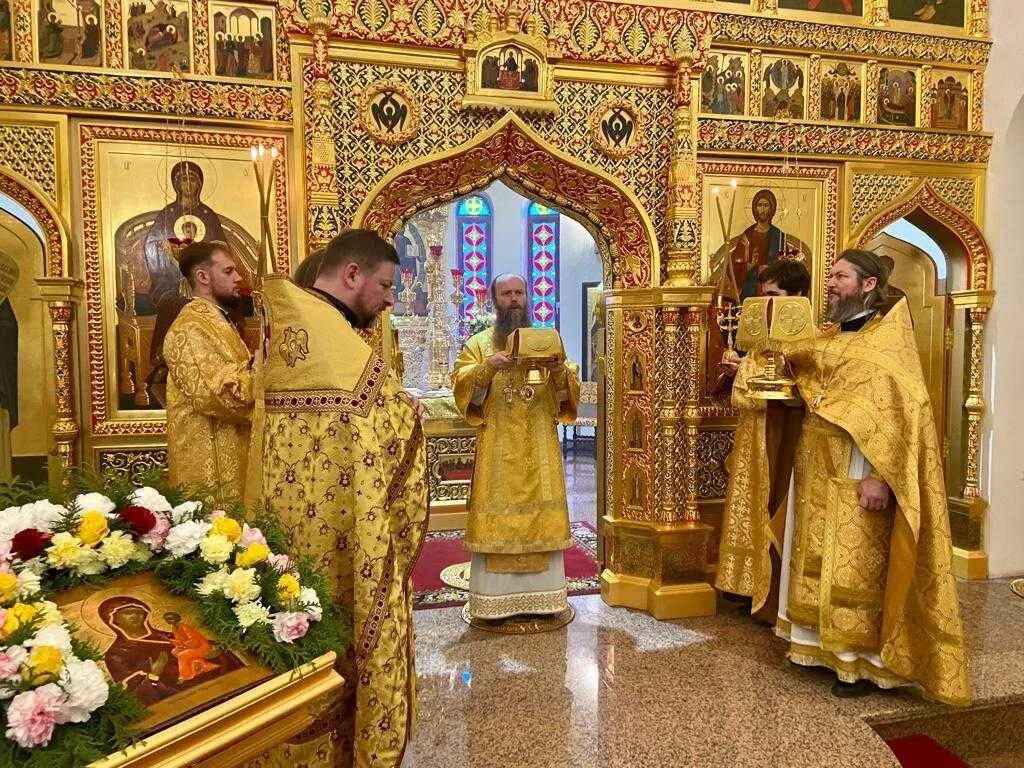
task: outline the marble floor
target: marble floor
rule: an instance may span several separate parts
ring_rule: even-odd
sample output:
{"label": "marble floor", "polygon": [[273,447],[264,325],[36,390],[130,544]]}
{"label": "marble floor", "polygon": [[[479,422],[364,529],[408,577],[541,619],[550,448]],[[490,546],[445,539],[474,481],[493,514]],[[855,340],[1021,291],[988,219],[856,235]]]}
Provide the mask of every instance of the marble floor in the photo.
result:
{"label": "marble floor", "polygon": [[[597,596],[571,598],[577,617],[567,628],[542,635],[502,636],[471,628],[462,622],[459,608],[416,611],[419,724],[404,765],[419,768],[586,768],[716,766],[775,766],[819,768],[895,766],[896,762],[876,731],[888,724],[919,732],[913,721],[936,720],[933,730],[952,729],[953,736],[938,739],[949,746],[984,739],[981,728],[965,734],[955,725],[963,715],[904,693],[880,693],[856,700],[838,700],[829,695],[830,674],[792,666],[784,657],[785,645],[728,603],[720,603],[718,616],[662,623],[642,613],[610,607]],[[961,591],[978,717],[988,717],[980,708],[1024,701],[1024,602],[1010,592],[1005,581],[962,583]],[[999,766],[1007,750],[975,743],[971,755],[989,755],[975,765]]]}

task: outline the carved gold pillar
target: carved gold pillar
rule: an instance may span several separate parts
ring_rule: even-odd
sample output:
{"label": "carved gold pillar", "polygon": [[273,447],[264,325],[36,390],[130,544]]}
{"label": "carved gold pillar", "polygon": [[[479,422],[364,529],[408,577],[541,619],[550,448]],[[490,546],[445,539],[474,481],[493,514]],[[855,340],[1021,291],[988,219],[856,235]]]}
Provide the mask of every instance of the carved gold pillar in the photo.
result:
{"label": "carved gold pillar", "polygon": [[688,286],[699,282],[701,268],[698,250],[697,179],[696,156],[698,140],[699,78],[692,51],[676,54],[675,108],[673,114],[672,153],[670,163],[667,195],[666,230],[666,284],[670,286]]}
{"label": "carved gold pillar", "polygon": [[923,128],[927,128],[932,127],[932,111],[934,80],[933,67],[930,65],[925,65],[921,67],[920,78],[920,91],[919,108],[920,112],[919,116],[918,125]]}
{"label": "carved gold pillar", "polygon": [[762,14],[772,16],[777,15],[778,9],[778,0],[755,0],[757,11]]}
{"label": "carved gold pillar", "polygon": [[764,90],[762,50],[753,48],[750,53],[749,62],[749,101],[747,109],[750,116],[757,117],[763,115],[763,100]]}
{"label": "carved gold pillar", "polygon": [[329,24],[325,18],[318,18],[309,22],[313,46],[311,95],[312,99],[312,108],[307,129],[308,138],[306,179],[308,200],[307,211],[307,223],[308,242],[311,249],[322,247],[341,229],[335,142],[332,127],[332,104],[335,94],[331,73],[332,65],[329,59]]}
{"label": "carved gold pillar", "polygon": [[985,413],[983,352],[985,320],[994,298],[994,291],[973,289],[951,293],[951,300],[955,312],[966,312],[968,321],[967,391],[964,404],[964,411],[967,421],[965,482],[961,497],[950,499],[951,521],[957,520],[962,524],[955,529],[967,534],[962,536],[954,535],[953,558],[954,573],[961,578],[983,579],[988,577],[987,553],[983,549],[982,531],[988,503],[982,498],[980,489],[981,423]]}
{"label": "carved gold pillar", "polygon": [[10,14],[12,57],[16,62],[30,63],[34,61],[32,38],[34,3],[30,0],[14,0],[10,5]]}
{"label": "carved gold pillar", "polygon": [[211,55],[209,33],[209,0],[192,0],[191,9],[190,27],[192,32],[193,52],[192,70],[195,75],[211,75]]}
{"label": "carved gold pillar", "polygon": [[984,70],[974,70],[971,75],[971,95],[969,108],[970,118],[970,130],[980,132],[984,130]]}
{"label": "carved gold pillar", "polygon": [[868,20],[872,25],[881,27],[888,26],[890,22],[888,0],[866,0],[865,5]]}
{"label": "carved gold pillar", "polygon": [[37,278],[42,298],[47,304],[50,316],[53,345],[55,411],[55,420],[52,427],[53,451],[56,461],[50,463],[49,472],[51,482],[63,480],[67,469],[79,465],[78,449],[79,427],[76,415],[75,398],[76,386],[74,374],[74,306],[82,301],[83,283],[70,278]]}
{"label": "carved gold pillar", "polygon": [[988,0],[971,0],[969,8],[969,32],[973,37],[986,38],[989,36],[988,14]]}
{"label": "carved gold pillar", "polygon": [[822,66],[821,56],[817,54],[813,54],[810,58],[809,72],[808,77],[808,106],[806,118],[814,120],[821,119],[821,88]]}
{"label": "carved gold pillar", "polygon": [[865,123],[870,124],[878,123],[878,98],[879,80],[880,76],[879,71],[879,64],[877,60],[869,60],[866,65],[866,95],[864,107]]}

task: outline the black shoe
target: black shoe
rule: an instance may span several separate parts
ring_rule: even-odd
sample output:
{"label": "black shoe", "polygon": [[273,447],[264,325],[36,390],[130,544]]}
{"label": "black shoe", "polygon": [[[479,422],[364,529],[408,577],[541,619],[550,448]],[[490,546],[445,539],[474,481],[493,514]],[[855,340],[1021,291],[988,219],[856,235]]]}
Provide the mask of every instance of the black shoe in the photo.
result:
{"label": "black shoe", "polygon": [[832,695],[839,698],[858,698],[878,691],[878,687],[871,681],[866,679],[862,679],[855,682],[851,683],[840,680],[836,680],[831,689]]}
{"label": "black shoe", "polygon": [[749,596],[726,592],[722,593],[724,599],[729,602],[744,606],[749,609],[752,605],[752,598]]}

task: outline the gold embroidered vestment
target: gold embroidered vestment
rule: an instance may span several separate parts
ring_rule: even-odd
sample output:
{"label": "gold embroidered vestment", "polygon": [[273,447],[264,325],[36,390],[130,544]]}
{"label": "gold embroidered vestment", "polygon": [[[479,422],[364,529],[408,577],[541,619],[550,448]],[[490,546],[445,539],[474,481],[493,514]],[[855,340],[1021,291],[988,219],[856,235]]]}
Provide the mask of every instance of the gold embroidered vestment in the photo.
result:
{"label": "gold embroidered vestment", "polygon": [[253,452],[262,458],[249,476],[250,495],[262,500],[281,522],[293,555],[312,557],[327,578],[338,604],[352,613],[353,647],[338,666],[347,683],[340,701],[303,740],[286,745],[271,764],[291,768],[296,765],[395,768],[400,765],[414,717],[415,684],[411,573],[427,528],[427,502],[424,443],[420,420],[394,374],[334,306],[282,277],[265,278],[263,295],[270,323],[265,358],[258,376]]}
{"label": "gold embroidered vestment", "polygon": [[219,487],[228,497],[241,498],[244,484],[253,400],[249,350],[235,328],[216,305],[202,298],[195,298],[184,306],[168,331],[163,344],[163,352],[168,368],[167,401],[168,461],[170,481],[175,484],[197,484]]}
{"label": "gold embroidered vestment", "polygon": [[[565,550],[571,546],[561,451],[556,431],[557,422],[575,422],[580,387],[576,366],[567,366],[564,380],[568,398],[558,403],[556,375],[551,373],[544,384],[531,386],[524,394],[525,378],[521,369],[493,370],[484,361],[497,351],[490,328],[470,337],[454,365],[453,384],[455,403],[470,425],[477,427],[476,457],[467,520],[466,546],[470,551],[492,554],[517,555]],[[475,390],[488,390],[482,403],[473,402]]]}

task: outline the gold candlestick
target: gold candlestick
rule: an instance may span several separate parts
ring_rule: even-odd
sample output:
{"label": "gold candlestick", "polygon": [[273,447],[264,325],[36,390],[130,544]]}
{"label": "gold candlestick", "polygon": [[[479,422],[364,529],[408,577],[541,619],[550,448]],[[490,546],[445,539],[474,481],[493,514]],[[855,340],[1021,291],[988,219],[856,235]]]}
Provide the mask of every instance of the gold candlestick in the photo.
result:
{"label": "gold candlestick", "polygon": [[249,148],[258,188],[260,211],[260,229],[259,262],[257,272],[257,279],[275,271],[274,258],[273,235],[270,228],[269,219],[270,202],[276,181],[277,147],[271,146],[269,152],[261,141],[260,143]]}

